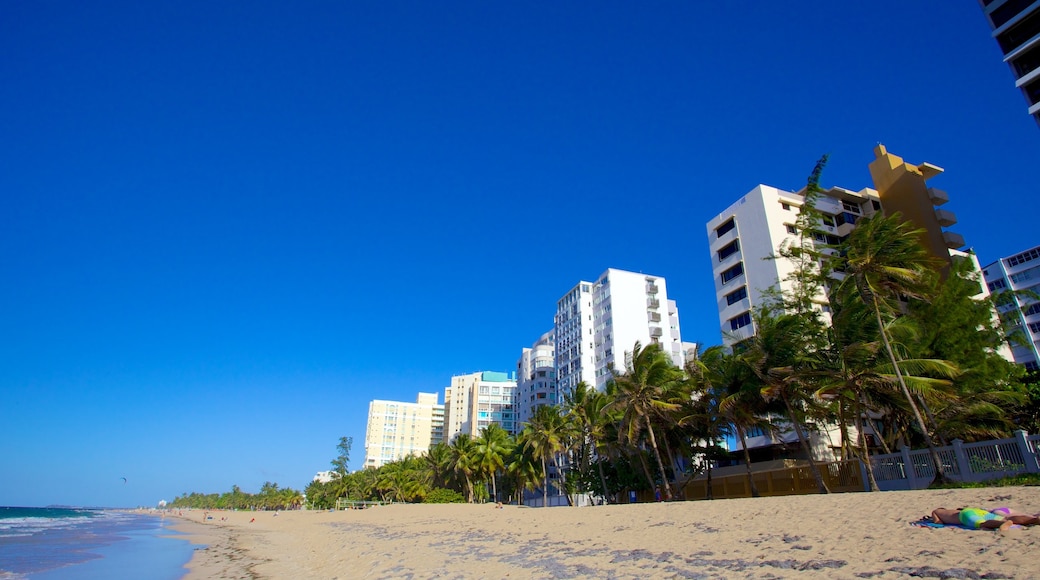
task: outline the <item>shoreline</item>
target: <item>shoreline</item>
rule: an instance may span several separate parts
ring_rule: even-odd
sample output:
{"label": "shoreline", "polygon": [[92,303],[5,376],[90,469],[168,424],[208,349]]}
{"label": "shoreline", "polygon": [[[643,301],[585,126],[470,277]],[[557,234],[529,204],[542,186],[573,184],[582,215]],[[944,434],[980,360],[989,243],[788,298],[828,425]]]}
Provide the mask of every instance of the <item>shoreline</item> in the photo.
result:
{"label": "shoreline", "polygon": [[173,527],[207,548],[197,549],[188,565],[187,580],[216,577],[245,578],[489,578],[713,578],[738,576],[748,578],[904,578],[913,575],[972,578],[1040,578],[1034,555],[1040,547],[1040,526],[1003,532],[921,528],[908,525],[937,507],[1008,506],[1031,513],[1040,512],[1040,487],[994,488],[857,493],[582,507],[534,508],[507,506],[500,510],[492,504],[402,504],[347,511],[210,512],[214,519],[203,522],[204,511],[185,511]]}

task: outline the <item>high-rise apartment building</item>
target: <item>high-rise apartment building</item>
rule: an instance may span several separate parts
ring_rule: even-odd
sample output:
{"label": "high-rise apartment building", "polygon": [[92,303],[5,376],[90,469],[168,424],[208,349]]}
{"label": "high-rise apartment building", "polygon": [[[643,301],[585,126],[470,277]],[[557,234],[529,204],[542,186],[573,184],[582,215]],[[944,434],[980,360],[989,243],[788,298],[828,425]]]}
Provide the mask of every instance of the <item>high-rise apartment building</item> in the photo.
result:
{"label": "high-rise apartment building", "polygon": [[1028,111],[1040,125],[1040,3],[1035,0],[979,0],[992,30],[992,34],[1002,52],[1004,61],[1009,65],[1016,80],[1016,87],[1020,89],[1025,97],[1029,107]]}
{"label": "high-rise apartment building", "polygon": [[555,323],[557,385],[561,396],[582,381],[602,391],[611,377],[611,368],[622,372],[637,340],[641,345],[659,344],[677,366],[682,366],[684,358],[677,307],[674,301],[667,298],[666,280],[662,277],[608,268],[595,282],[580,282],[558,301]]}
{"label": "high-rise apartment building", "polygon": [[[806,191],[791,192],[760,184],[707,223],[721,333],[726,344],[732,345],[754,334],[752,310],[762,306],[768,295],[765,291],[777,287],[783,291],[790,290],[788,278],[796,266],[788,260],[776,256],[782,244],[795,242],[797,234],[796,221]],[[857,191],[836,187],[822,191],[815,208],[824,216],[816,240],[824,244],[837,245],[850,233],[859,219],[883,211],[887,214],[898,212],[922,231],[921,242],[930,255],[949,263],[954,249],[964,245],[963,236],[942,229],[957,222],[953,213],[934,207],[948,202],[947,192],[926,185],[926,181],[944,170],[930,163],[908,164],[879,145],[875,149],[876,158],[869,167],[876,188],[864,188]],[[825,297],[820,296],[821,308],[826,312]]]}
{"label": "high-rise apartment building", "polygon": [[496,423],[509,433],[515,435],[518,429],[516,415],[514,409],[514,394],[517,384],[515,378],[504,372],[483,371],[471,374],[454,376],[451,380],[451,385],[445,389],[444,440],[449,443],[459,434],[465,433],[475,437],[479,435],[480,431],[492,423]]}
{"label": "high-rise apartment building", "polygon": [[365,468],[377,468],[387,463],[399,460],[411,455],[418,456],[428,451],[436,431],[443,431],[443,407],[438,404],[438,393],[419,393],[416,403],[379,400],[370,401],[365,442]]}
{"label": "high-rise apartment building", "polygon": [[517,386],[514,397],[516,415],[519,430],[531,419],[537,407],[547,404],[555,405],[560,402],[557,387],[555,365],[553,332],[549,331],[542,335],[532,347],[523,349],[517,364]]}
{"label": "high-rise apartment building", "polygon": [[998,301],[998,310],[1002,320],[1013,336],[1021,336],[1020,340],[1011,342],[1011,355],[1014,362],[1024,365],[1028,370],[1040,370],[1040,302],[1017,292],[1024,290],[1040,293],[1040,245],[1015,255],[999,259],[983,268],[983,275],[989,290],[995,294],[1010,291],[1006,296],[1007,301]]}

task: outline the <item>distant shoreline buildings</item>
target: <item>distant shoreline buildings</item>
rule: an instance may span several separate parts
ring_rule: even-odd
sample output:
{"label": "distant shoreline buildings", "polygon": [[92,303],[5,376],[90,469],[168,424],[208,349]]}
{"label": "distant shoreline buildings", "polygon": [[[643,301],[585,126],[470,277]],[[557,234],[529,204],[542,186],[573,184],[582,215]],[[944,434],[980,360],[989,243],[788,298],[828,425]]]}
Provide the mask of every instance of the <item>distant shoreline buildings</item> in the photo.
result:
{"label": "distant shoreline buildings", "polygon": [[[593,281],[580,281],[557,300],[552,327],[521,352],[514,373],[486,371],[452,376],[441,405],[436,394],[420,393],[417,402],[371,401],[367,426],[365,467],[375,467],[412,455],[422,455],[435,443],[451,443],[460,433],[478,437],[481,430],[494,423],[516,436],[540,405],[559,405],[580,381],[602,392],[615,372],[625,370],[635,343],[658,345],[678,367],[696,352],[696,345],[682,342],[677,304],[669,298],[665,277],[609,268]],[[869,169],[874,186],[856,190],[837,187],[821,189],[815,204],[822,220],[812,238],[830,252],[854,230],[858,221],[879,213],[898,214],[922,231],[920,242],[927,252],[947,265],[941,269],[945,276],[954,260],[968,259],[984,281],[979,297],[1008,290],[1040,290],[1040,246],[997,261],[982,269],[974,253],[959,250],[966,244],[962,236],[945,228],[958,223],[955,214],[939,207],[950,201],[946,191],[929,186],[927,181],[944,170],[930,163],[910,164],[878,145]],[[755,334],[753,313],[770,298],[770,289],[788,290],[794,264],[777,254],[782,245],[797,238],[797,217],[806,195],[805,189],[795,192],[759,184],[706,223],[720,332],[724,344],[731,346]],[[1040,303],[1027,296],[1008,294],[1010,300],[1000,308],[1000,319],[1026,337],[1020,344],[999,354],[1034,371],[1040,366]],[[748,439],[748,448],[788,443],[788,436],[762,433]],[[818,446],[828,446],[833,434],[824,429],[816,435]],[[828,314],[828,302],[822,294],[817,301],[824,314]]]}

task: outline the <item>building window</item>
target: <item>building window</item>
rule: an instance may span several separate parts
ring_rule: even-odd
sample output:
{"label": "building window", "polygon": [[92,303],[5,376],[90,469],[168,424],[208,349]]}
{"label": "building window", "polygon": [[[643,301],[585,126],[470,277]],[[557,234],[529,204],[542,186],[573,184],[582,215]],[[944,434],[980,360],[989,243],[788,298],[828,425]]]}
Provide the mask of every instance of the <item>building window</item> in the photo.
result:
{"label": "building window", "polygon": [[1036,333],[1040,333],[1040,322],[1036,322],[1034,323],[1029,323],[1028,326],[1031,332]]}
{"label": "building window", "polygon": [[1035,259],[1040,258],[1040,248],[1035,248],[1031,250],[1012,257],[1008,259],[1008,265],[1013,267]]}
{"label": "building window", "polygon": [[797,228],[793,225],[789,224],[785,224],[786,230],[788,234],[797,234],[798,232]]}
{"label": "building window", "polygon": [[742,261],[734,266],[728,269],[721,273],[721,281],[723,285],[729,282],[735,278],[743,274],[743,266]]}
{"label": "building window", "polygon": [[783,202],[781,202],[781,206],[783,210],[788,211],[792,210],[790,204]]}
{"label": "building window", "polygon": [[727,258],[739,251],[739,240],[734,240],[725,246],[718,251],[718,258],[720,262],[724,261]]}
{"label": "building window", "polygon": [[1035,314],[1040,313],[1040,301],[1031,305],[1027,308],[1023,310],[1023,316],[1029,316]]}
{"label": "building window", "polygon": [[738,290],[726,295],[727,304],[731,305],[746,298],[747,296],[747,290],[746,286],[741,286]]}
{"label": "building window", "polygon": [[750,312],[745,312],[729,320],[731,330],[735,331],[751,323],[751,317]]}
{"label": "building window", "polygon": [[735,223],[733,218],[731,218],[728,220],[717,228],[716,227],[716,232],[717,238],[720,238],[727,233],[735,228]]}
{"label": "building window", "polygon": [[1004,279],[999,279],[992,282],[988,283],[988,287],[991,292],[993,292],[997,290],[1006,288],[1006,283]]}

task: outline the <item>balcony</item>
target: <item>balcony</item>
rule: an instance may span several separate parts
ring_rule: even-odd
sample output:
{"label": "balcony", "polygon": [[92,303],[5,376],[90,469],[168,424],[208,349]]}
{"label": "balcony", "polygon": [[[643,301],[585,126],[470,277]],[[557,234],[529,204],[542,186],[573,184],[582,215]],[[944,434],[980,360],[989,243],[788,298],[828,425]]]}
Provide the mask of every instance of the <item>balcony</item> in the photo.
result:
{"label": "balcony", "polygon": [[655,309],[660,307],[660,301],[656,298],[648,298],[647,303],[647,307],[651,309]]}
{"label": "balcony", "polygon": [[935,214],[936,218],[941,226],[945,227],[952,226],[958,222],[954,213],[948,210],[936,209]]}
{"label": "balcony", "polygon": [[943,239],[947,247],[951,249],[957,249],[962,247],[966,244],[963,236],[957,233],[947,231],[943,233]]}
{"label": "balcony", "polygon": [[650,330],[650,336],[654,338],[658,338],[663,336],[663,329],[660,327],[650,327],[649,332]]}
{"label": "balcony", "polygon": [[660,313],[654,312],[649,312],[648,315],[648,320],[651,322],[660,322],[662,318]]}
{"label": "balcony", "polygon": [[658,286],[652,282],[647,284],[646,290],[647,294],[652,295],[654,295],[658,293]]}
{"label": "balcony", "polygon": [[947,192],[938,188],[930,187],[927,191],[932,204],[936,206],[943,205],[949,201],[949,197]]}
{"label": "balcony", "polygon": [[917,168],[921,173],[925,180],[929,179],[944,172],[944,169],[931,163],[925,162],[920,164]]}

